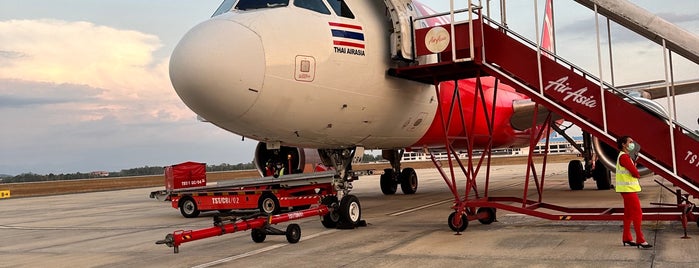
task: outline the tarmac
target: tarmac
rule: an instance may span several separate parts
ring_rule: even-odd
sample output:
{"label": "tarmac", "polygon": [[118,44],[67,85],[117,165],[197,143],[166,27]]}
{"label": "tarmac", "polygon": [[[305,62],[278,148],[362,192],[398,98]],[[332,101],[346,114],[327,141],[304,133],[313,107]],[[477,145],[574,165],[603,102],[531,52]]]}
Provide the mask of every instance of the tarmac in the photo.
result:
{"label": "tarmac", "polygon": [[[197,218],[186,219],[168,203],[149,199],[148,194],[163,187],[37,197],[0,199],[0,267],[313,267],[542,267],[698,267],[699,260],[699,229],[694,221],[688,224],[688,239],[683,239],[684,232],[680,222],[643,221],[643,229],[646,239],[655,246],[646,250],[621,245],[621,221],[551,221],[501,210],[497,210],[497,222],[485,225],[473,220],[464,232],[457,234],[448,227],[447,221],[453,197],[436,169],[418,169],[419,187],[415,195],[397,194],[385,197],[379,189],[379,175],[366,176],[355,182],[352,194],[358,195],[362,208],[362,218],[368,223],[366,227],[348,230],[325,229],[316,217],[293,221],[301,226],[301,242],[289,244],[284,236],[270,236],[262,243],[253,243],[249,230],[182,244],[177,255],[172,249],[154,242],[177,230],[193,230],[211,227],[213,213],[204,213]],[[596,190],[594,181],[587,181],[583,191],[568,190],[566,163],[548,164],[543,202],[570,207],[622,207],[622,198],[612,190]],[[492,167],[490,196],[521,196],[524,183],[524,164]],[[642,178],[643,193],[639,196],[645,208],[652,202],[674,202],[674,196],[653,182],[657,177]],[[466,182],[456,181],[462,190]],[[287,224],[280,224],[279,228],[284,229]]]}

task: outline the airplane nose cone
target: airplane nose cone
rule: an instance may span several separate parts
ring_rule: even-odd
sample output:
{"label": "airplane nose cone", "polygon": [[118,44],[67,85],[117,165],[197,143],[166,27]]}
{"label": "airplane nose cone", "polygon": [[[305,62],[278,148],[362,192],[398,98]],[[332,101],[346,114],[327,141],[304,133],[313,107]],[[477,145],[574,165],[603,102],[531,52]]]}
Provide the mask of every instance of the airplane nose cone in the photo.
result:
{"label": "airplane nose cone", "polygon": [[201,23],[189,31],[182,39],[174,50],[170,62],[170,78],[174,88],[177,93],[187,106],[200,116],[209,121],[216,123],[233,120],[242,115],[253,105],[262,88],[265,70],[265,58],[262,43],[258,35],[250,29],[236,22],[220,19],[213,19]]}

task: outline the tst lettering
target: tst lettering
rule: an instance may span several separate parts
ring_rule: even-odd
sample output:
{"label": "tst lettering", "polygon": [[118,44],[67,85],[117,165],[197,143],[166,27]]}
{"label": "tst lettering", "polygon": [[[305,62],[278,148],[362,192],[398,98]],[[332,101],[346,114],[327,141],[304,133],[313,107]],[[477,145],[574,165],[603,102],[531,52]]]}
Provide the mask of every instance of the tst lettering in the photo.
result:
{"label": "tst lettering", "polygon": [[699,167],[699,161],[697,161],[699,157],[696,153],[693,152],[688,150],[687,153],[687,154],[684,160],[690,163],[695,165],[695,167]]}

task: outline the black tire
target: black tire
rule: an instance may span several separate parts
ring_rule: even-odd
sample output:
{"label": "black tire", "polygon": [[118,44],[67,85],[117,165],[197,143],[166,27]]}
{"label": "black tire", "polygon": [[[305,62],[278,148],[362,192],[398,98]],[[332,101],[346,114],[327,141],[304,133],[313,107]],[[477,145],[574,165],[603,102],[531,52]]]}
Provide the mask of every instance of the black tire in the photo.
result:
{"label": "black tire", "polygon": [[279,205],[280,207],[279,202],[277,198],[274,194],[267,192],[262,194],[258,200],[258,209],[263,213],[274,215],[274,214],[278,214],[280,210]]}
{"label": "black tire", "polygon": [[479,217],[478,221],[482,224],[490,224],[496,221],[496,209],[494,208],[486,207],[482,207],[477,210],[477,214],[482,214],[482,213],[486,215],[486,217]]}
{"label": "black tire", "polygon": [[468,225],[468,220],[466,216],[467,215],[461,214],[461,222],[458,224],[454,223],[457,212],[453,212],[449,215],[448,220],[448,224],[452,231],[461,232],[467,229]]}
{"label": "black tire", "polygon": [[416,193],[418,185],[418,178],[416,173],[414,169],[412,168],[406,168],[401,172],[400,179],[401,189],[404,194],[412,194]]}
{"label": "black tire", "polygon": [[197,218],[200,213],[197,206],[196,202],[190,197],[187,197],[180,200],[179,205],[180,211],[182,215],[186,218]]}
{"label": "black tire", "polygon": [[392,169],[384,169],[384,173],[380,177],[380,184],[381,190],[384,195],[392,195],[396,193],[397,188],[397,184],[394,179],[393,176],[394,173]]}
{"label": "black tire", "polygon": [[251,236],[252,240],[256,243],[261,243],[265,241],[267,235],[263,230],[259,229],[252,229],[251,232]]}
{"label": "black tire", "polygon": [[292,244],[299,242],[299,241],[301,237],[301,229],[299,225],[297,224],[289,224],[291,225],[287,226],[286,233],[285,233],[287,241]]}
{"label": "black tire", "polygon": [[361,219],[361,206],[357,197],[353,195],[347,195],[342,198],[340,205],[339,210],[340,219],[340,223],[347,226],[357,226]]}
{"label": "black tire", "polygon": [[[321,221],[322,225],[327,228],[336,228],[338,224],[340,217],[338,212],[336,211],[332,211],[322,216]],[[326,196],[321,200],[321,204],[331,207],[333,206],[337,207],[338,201],[338,200],[337,196]]]}
{"label": "black tire", "polygon": [[580,160],[573,160],[569,162],[568,169],[568,177],[569,185],[571,190],[582,190],[584,187],[584,181],[585,179],[583,166]]}
{"label": "black tire", "polygon": [[596,181],[597,189],[600,190],[609,190],[611,187],[611,178],[610,173],[600,160],[597,160],[595,164],[595,168],[592,172],[593,179]]}

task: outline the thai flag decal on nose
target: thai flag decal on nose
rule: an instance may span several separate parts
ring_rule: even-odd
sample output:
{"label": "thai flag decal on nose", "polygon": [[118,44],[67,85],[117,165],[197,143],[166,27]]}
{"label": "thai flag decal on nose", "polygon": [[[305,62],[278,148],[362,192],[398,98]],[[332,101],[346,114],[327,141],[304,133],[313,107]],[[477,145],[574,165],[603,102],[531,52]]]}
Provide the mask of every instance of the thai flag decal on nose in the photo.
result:
{"label": "thai flag decal on nose", "polygon": [[332,36],[333,44],[336,53],[350,54],[355,55],[364,56],[365,40],[362,26],[352,24],[329,22],[330,29]]}

